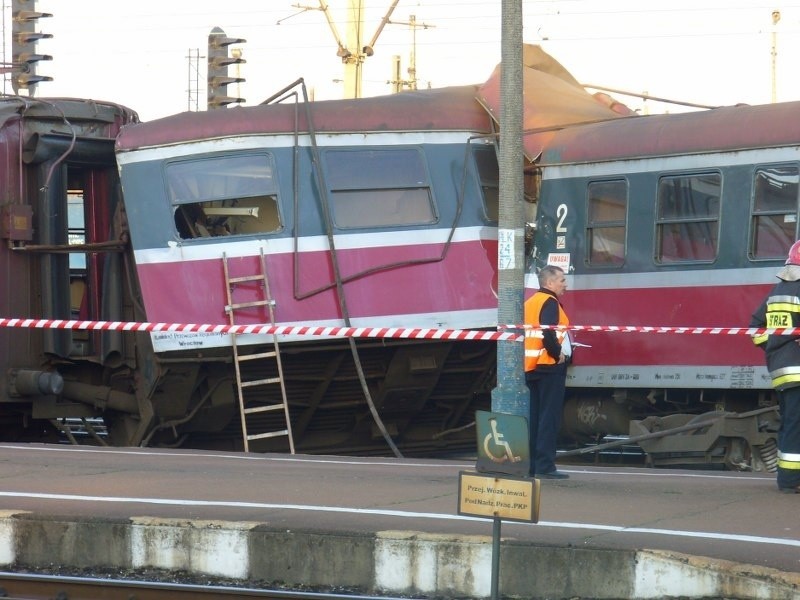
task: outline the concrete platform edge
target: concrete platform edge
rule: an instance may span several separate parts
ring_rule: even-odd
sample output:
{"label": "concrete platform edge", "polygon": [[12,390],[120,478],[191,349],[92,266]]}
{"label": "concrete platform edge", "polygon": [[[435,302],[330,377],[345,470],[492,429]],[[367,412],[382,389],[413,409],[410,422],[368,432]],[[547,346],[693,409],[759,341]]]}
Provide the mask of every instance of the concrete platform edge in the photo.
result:
{"label": "concrete platform edge", "polygon": [[[34,571],[61,567],[67,569],[111,568],[129,570],[152,568],[180,571],[188,574],[291,585],[344,587],[375,593],[443,597],[488,598],[491,593],[491,536],[453,536],[410,531],[381,531],[374,534],[282,529],[267,523],[148,518],[82,520],[57,515],[45,516],[18,511],[0,511],[0,567]],[[540,546],[503,538],[500,561],[500,594],[507,598],[595,598],[599,599],[704,598],[710,597],[800,600],[800,574],[661,551]]]}

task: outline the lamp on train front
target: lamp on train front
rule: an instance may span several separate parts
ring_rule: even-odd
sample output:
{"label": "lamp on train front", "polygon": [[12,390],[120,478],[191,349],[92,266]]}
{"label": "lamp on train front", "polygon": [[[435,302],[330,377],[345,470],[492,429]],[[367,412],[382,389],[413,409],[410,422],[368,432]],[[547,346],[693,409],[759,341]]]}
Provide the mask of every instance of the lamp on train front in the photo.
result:
{"label": "lamp on train front", "polygon": [[52,56],[37,53],[37,44],[39,40],[53,38],[52,34],[40,33],[35,30],[38,19],[53,16],[49,13],[36,12],[36,0],[12,0],[12,57],[13,65],[11,79],[12,88],[17,95],[21,89],[27,90],[30,97],[34,96],[35,87],[37,83],[45,81],[52,81],[52,77],[39,75],[36,72],[37,62],[44,60],[52,60]]}
{"label": "lamp on train front", "polygon": [[222,29],[214,26],[208,37],[208,62],[207,85],[208,89],[207,104],[208,110],[223,108],[230,104],[245,102],[244,98],[227,96],[227,85],[234,83],[240,83],[246,80],[240,77],[229,77],[228,72],[228,66],[232,64],[241,64],[246,61],[241,57],[241,52],[234,56],[229,56],[228,49],[229,45],[244,43],[245,39],[227,37]]}

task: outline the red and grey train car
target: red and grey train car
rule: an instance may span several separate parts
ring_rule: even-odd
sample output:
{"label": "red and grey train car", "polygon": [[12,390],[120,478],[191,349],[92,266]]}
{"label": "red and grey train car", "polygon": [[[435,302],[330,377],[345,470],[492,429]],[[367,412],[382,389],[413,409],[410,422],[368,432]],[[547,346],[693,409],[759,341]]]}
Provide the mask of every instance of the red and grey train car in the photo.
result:
{"label": "red and grey train car", "polygon": [[[256,303],[235,313],[235,324],[253,324],[455,328],[490,328],[496,326],[497,168],[489,115],[476,101],[476,87],[469,86],[350,101],[303,102],[299,93],[287,92],[287,101],[245,108],[182,114],[126,128],[117,139],[117,156],[143,313],[150,322],[228,324],[229,288],[235,290],[235,304]],[[468,343],[358,340],[352,348],[346,339],[281,340],[281,363],[295,441],[299,450],[358,452],[385,446],[364,398],[367,388],[385,429],[407,453],[475,439],[465,426],[472,421],[476,407],[487,407],[494,374],[495,348],[491,342]],[[152,333],[152,390],[148,397],[149,431],[139,430],[121,443],[205,443],[201,438],[213,436],[216,444],[241,443],[231,361],[231,335]],[[272,311],[259,302],[261,287],[230,283],[230,279],[260,273],[263,267],[270,288]],[[246,380],[269,378],[278,374],[268,360],[242,363]],[[235,340],[244,353],[258,353],[269,337],[242,335]],[[262,429],[279,429],[280,415],[263,415]],[[279,402],[278,387],[264,388],[262,400]],[[286,449],[285,440],[273,440],[256,447]]]}
{"label": "red and grey train car", "polygon": [[[565,301],[573,322],[586,325],[652,327],[748,327],[751,314],[773,284],[791,245],[799,237],[800,183],[800,102],[759,106],[735,106],[690,113],[629,118],[569,128],[552,134],[537,162],[542,178],[532,272],[549,262],[567,267],[570,288]],[[628,419],[654,415],[754,410],[773,403],[763,353],[754,347],[748,335],[724,333],[578,332],[578,340],[590,347],[578,348],[569,376],[570,396],[566,410],[585,432],[628,431]]]}

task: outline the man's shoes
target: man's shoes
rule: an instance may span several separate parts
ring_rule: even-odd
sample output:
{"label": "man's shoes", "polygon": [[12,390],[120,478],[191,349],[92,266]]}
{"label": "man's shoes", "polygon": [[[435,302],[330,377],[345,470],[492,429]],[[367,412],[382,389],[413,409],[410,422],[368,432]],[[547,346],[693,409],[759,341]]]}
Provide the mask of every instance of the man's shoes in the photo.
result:
{"label": "man's shoes", "polygon": [[779,490],[781,493],[788,494],[800,494],[800,486],[796,486],[794,487],[780,487]]}
{"label": "man's shoes", "polygon": [[569,479],[569,474],[556,470],[550,472],[536,475],[534,476],[540,479]]}

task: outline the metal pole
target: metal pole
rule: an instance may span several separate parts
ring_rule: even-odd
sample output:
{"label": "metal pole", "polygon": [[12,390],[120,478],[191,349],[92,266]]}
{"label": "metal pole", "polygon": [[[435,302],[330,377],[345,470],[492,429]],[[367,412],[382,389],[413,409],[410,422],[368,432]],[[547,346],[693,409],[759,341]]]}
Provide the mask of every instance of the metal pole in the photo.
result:
{"label": "metal pole", "polygon": [[[521,324],[523,316],[524,271],[524,242],[523,169],[522,124],[523,120],[522,97],[522,33],[523,29],[522,0],[502,0],[501,75],[499,165],[498,287],[498,323]],[[497,385],[492,391],[492,411],[527,417],[529,413],[530,397],[523,374],[523,344],[512,341],[497,341]]]}
{"label": "metal pole", "polygon": [[771,100],[772,104],[777,102],[777,76],[776,72],[777,58],[777,25],[781,17],[780,11],[772,11],[772,22],[773,26],[772,35],[771,60],[772,88]]}
{"label": "metal pole", "polygon": [[362,94],[362,65],[364,57],[362,50],[362,33],[364,21],[364,0],[349,0],[348,7],[346,46],[351,53],[343,59],[345,66],[344,81],[345,93],[344,98],[360,98]]}
{"label": "metal pole", "polygon": [[491,588],[491,600],[498,600],[499,596],[499,583],[500,561],[501,520],[500,518],[493,518],[493,525],[492,559]]}

